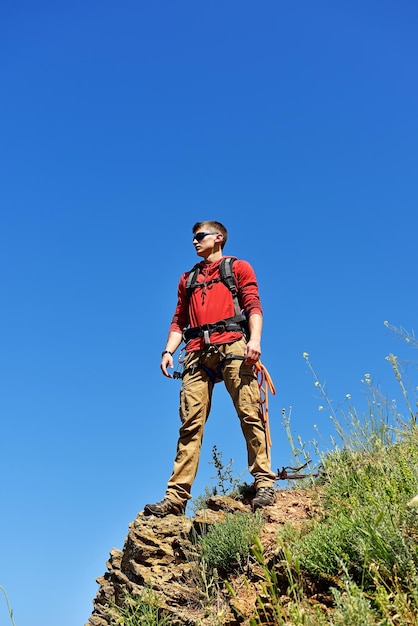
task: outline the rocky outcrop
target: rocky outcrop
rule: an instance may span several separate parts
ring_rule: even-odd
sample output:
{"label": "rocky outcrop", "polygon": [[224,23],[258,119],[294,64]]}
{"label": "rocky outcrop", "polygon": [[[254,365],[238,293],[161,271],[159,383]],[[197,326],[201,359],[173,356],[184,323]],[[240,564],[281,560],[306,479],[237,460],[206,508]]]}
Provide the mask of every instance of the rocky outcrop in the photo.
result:
{"label": "rocky outcrop", "polygon": [[[233,600],[228,592],[222,593],[222,584],[220,584],[215,606],[208,612],[210,599],[204,578],[204,572],[199,564],[196,547],[196,536],[209,526],[225,519],[225,515],[239,511],[250,512],[249,503],[241,502],[225,496],[215,496],[207,500],[208,509],[197,512],[193,519],[172,515],[159,519],[153,516],[145,516],[142,511],[129,526],[128,534],[122,551],[113,548],[107,563],[107,572],[97,580],[99,588],[93,603],[93,612],[85,626],[112,626],[118,623],[115,607],[122,606],[125,594],[139,596],[150,589],[158,599],[158,604],[174,625],[195,625],[208,626],[214,624],[233,625],[243,623],[243,619],[236,616],[245,614],[244,605],[253,605],[257,594],[257,582],[246,592],[247,597],[242,602],[237,595]],[[305,519],[310,515],[311,503],[297,491],[277,491],[276,504],[265,508],[266,521],[263,543],[266,550],[274,550],[277,526],[292,518],[299,520]],[[247,572],[253,580],[257,581],[257,571]]]}

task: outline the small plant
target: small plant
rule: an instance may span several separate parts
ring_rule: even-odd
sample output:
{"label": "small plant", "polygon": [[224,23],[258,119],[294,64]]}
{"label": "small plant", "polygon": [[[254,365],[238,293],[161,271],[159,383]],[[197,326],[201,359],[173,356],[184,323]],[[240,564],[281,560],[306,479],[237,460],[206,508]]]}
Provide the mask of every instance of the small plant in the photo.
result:
{"label": "small plant", "polygon": [[232,458],[225,466],[222,460],[222,452],[219,452],[215,444],[212,449],[212,460],[211,464],[215,467],[217,483],[214,489],[213,495],[228,495],[235,491],[237,491],[241,483],[241,480],[233,475],[232,468],[233,462]]}
{"label": "small plant", "polygon": [[115,626],[167,626],[170,624],[169,615],[163,612],[159,606],[159,602],[157,594],[150,588],[146,588],[140,596],[133,596],[127,593],[123,599],[123,607],[112,604],[112,612],[115,616],[112,622]]}
{"label": "small plant", "polygon": [[192,500],[191,507],[194,514],[199,510],[207,508],[206,502],[210,497],[218,495],[233,496],[242,494],[250,487],[245,483],[243,483],[241,479],[234,476],[232,469],[233,463],[232,458],[225,466],[222,460],[222,452],[218,451],[217,447],[215,444],[212,449],[212,459],[209,463],[215,467],[216,473],[216,477],[212,477],[216,480],[216,485],[211,487],[206,486],[203,493]]}
{"label": "small plant", "polygon": [[337,626],[374,626],[378,621],[376,613],[373,609],[370,599],[368,599],[360,587],[355,583],[346,574],[342,590],[334,588],[331,591],[337,609],[334,614],[334,621]]}
{"label": "small plant", "polygon": [[207,500],[214,495],[213,490],[206,486],[203,493],[194,498],[191,502],[191,510],[194,515],[197,511],[207,509],[208,507]]}
{"label": "small plant", "polygon": [[15,623],[13,617],[13,612],[10,606],[7,593],[3,586],[0,585],[0,590],[1,590],[3,594],[5,599],[8,612],[10,620],[12,625],[15,626]]}
{"label": "small plant", "polygon": [[261,512],[257,511],[255,514],[245,513],[236,513],[233,515],[227,515],[224,521],[216,524],[204,535],[200,538],[201,560],[206,564],[208,568],[219,570],[223,572],[230,572],[239,569],[247,560],[251,554],[251,548],[264,523]]}
{"label": "small plant", "polygon": [[[298,435],[297,442],[297,446],[291,429],[291,419],[292,407],[289,407],[289,415],[287,415],[285,407],[282,410],[283,423],[288,441],[290,445],[292,453],[292,456],[297,464],[301,468],[307,468],[306,478],[301,478],[298,486],[304,487],[310,484],[311,485],[315,483],[315,476],[317,476],[318,469],[319,468],[312,464],[311,459],[311,454],[306,449],[301,437]],[[288,485],[292,487],[294,485]]]}

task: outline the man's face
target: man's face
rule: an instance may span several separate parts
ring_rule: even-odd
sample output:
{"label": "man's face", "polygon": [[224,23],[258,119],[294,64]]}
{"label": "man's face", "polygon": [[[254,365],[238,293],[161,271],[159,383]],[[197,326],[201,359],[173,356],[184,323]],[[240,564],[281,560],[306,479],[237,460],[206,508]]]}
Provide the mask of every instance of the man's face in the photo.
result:
{"label": "man's face", "polygon": [[202,227],[197,230],[194,234],[193,239],[193,244],[195,248],[197,255],[203,258],[207,258],[213,251],[216,242],[220,241],[222,237],[220,233],[213,231],[209,228]]}

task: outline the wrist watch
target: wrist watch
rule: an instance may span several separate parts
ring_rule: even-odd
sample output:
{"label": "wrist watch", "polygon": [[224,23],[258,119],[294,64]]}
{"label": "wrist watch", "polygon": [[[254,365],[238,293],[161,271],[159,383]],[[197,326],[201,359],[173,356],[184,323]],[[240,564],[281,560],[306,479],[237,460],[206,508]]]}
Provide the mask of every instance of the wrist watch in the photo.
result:
{"label": "wrist watch", "polygon": [[170,354],[170,356],[173,356],[172,352],[171,352],[168,350],[164,350],[161,355],[162,358],[165,354],[169,353],[167,354]]}

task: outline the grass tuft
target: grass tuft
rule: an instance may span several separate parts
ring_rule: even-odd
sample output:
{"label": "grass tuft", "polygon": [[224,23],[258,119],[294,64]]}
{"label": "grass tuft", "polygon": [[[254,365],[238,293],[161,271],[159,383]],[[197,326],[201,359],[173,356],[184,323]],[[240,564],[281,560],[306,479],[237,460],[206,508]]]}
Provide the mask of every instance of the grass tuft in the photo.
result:
{"label": "grass tuft", "polygon": [[225,521],[216,524],[211,527],[207,533],[200,538],[201,561],[207,564],[208,569],[214,569],[224,572],[230,572],[240,569],[245,563],[251,555],[251,549],[256,537],[260,531],[264,523],[261,513],[262,512],[258,511],[254,514],[246,513],[236,513],[232,515],[227,515]]}

